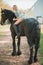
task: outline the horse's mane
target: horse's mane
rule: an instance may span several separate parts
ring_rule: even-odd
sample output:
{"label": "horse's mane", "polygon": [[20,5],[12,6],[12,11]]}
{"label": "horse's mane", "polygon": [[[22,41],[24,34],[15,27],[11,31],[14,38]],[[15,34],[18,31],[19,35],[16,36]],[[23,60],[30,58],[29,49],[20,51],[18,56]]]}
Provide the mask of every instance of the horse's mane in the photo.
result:
{"label": "horse's mane", "polygon": [[9,13],[12,18],[13,15],[16,19],[17,18],[13,11],[6,9],[2,10],[8,15]]}
{"label": "horse's mane", "polygon": [[10,10],[6,9],[3,10],[6,11],[10,13],[13,13],[14,15],[14,12]]}

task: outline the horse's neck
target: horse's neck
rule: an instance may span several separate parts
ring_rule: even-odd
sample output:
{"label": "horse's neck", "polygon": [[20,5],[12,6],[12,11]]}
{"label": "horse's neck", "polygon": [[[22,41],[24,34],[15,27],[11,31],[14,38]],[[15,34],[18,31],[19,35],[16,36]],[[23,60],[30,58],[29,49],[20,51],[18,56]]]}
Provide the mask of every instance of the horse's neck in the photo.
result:
{"label": "horse's neck", "polygon": [[8,19],[11,24],[13,23],[13,20],[9,18]]}
{"label": "horse's neck", "polygon": [[13,19],[12,15],[8,14],[7,16],[7,20],[8,19],[11,24],[13,20]]}
{"label": "horse's neck", "polygon": [[13,21],[13,18],[8,18],[9,21],[11,25],[15,23],[15,21]]}
{"label": "horse's neck", "polygon": [[14,13],[9,11],[8,13],[7,11],[7,15],[6,15],[9,20],[11,24],[14,23],[13,19],[14,17],[17,18]]}

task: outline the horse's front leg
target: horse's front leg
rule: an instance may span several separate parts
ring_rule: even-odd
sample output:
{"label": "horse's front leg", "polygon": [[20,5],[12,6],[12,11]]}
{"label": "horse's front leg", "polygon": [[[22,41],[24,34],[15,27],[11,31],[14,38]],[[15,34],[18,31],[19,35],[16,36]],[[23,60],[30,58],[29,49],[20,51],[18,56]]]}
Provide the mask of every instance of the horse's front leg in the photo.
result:
{"label": "horse's front leg", "polygon": [[12,26],[12,24],[10,28],[11,32],[12,40],[13,49],[12,56],[15,56],[16,54],[16,48],[15,37],[16,35]]}
{"label": "horse's front leg", "polygon": [[17,55],[21,55],[20,44],[20,37],[18,37],[18,41],[17,44],[18,48]]}
{"label": "horse's front leg", "polygon": [[13,42],[13,49],[12,56],[15,56],[16,54],[16,45],[15,41],[15,37],[14,35]]}

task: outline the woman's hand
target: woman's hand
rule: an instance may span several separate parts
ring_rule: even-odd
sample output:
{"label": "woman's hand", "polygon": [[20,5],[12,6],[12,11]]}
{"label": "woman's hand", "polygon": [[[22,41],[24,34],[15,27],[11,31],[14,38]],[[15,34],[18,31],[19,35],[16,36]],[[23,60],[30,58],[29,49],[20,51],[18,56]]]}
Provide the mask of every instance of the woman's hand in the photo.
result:
{"label": "woman's hand", "polygon": [[16,18],[13,18],[13,22],[15,19]]}
{"label": "woman's hand", "polygon": [[17,18],[13,18],[13,21],[18,20]]}

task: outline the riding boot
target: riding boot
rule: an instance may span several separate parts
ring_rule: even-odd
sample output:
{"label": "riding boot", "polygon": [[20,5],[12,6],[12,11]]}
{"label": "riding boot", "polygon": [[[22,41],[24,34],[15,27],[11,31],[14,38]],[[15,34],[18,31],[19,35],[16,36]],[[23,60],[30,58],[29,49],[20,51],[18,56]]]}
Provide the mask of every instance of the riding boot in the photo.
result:
{"label": "riding boot", "polygon": [[19,26],[15,24],[14,25],[14,29],[17,35],[18,38],[20,35]]}

